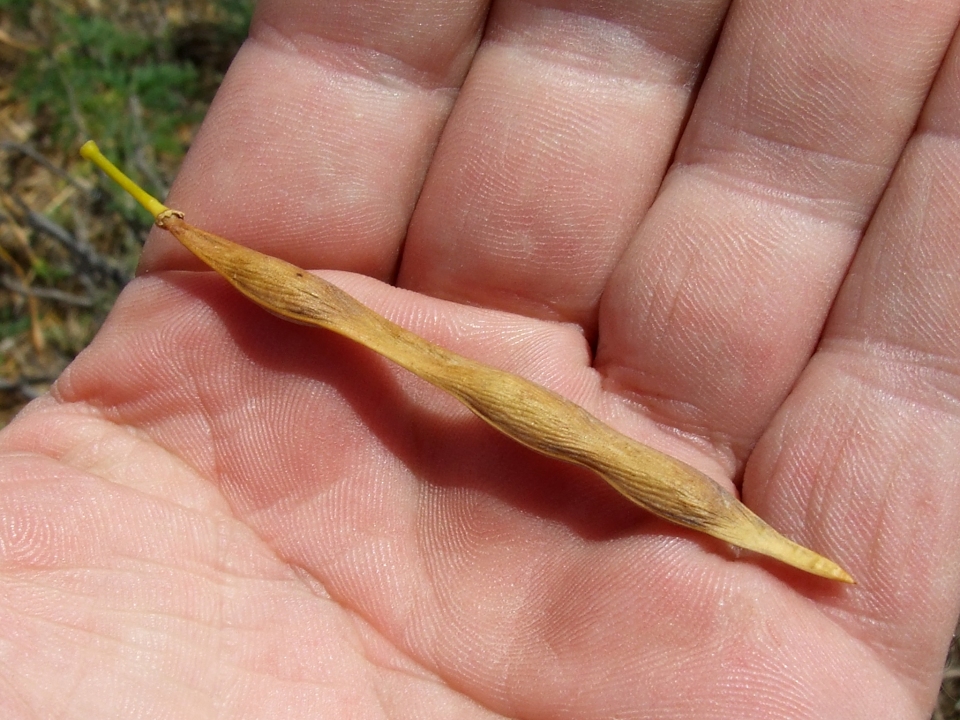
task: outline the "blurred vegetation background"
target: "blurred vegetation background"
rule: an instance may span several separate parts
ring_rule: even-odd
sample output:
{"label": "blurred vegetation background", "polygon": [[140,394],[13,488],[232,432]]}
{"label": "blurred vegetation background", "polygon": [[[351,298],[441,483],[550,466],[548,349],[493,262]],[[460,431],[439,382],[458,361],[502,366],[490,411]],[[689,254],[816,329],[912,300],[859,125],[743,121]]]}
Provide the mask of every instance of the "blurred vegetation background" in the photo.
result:
{"label": "blurred vegetation background", "polygon": [[[95,139],[104,152],[150,192],[162,199],[229,64],[246,35],[255,0],[0,0],[0,428],[27,402],[45,391],[68,362],[91,341],[124,284],[131,278],[151,223],[129,197],[111,187],[77,152],[86,139]],[[934,720],[960,720],[960,643],[953,641]]]}
{"label": "blurred vegetation background", "polygon": [[104,151],[149,191],[162,199],[229,64],[246,35],[255,0],[0,0],[0,428],[29,400],[44,392],[65,366],[92,339],[124,284],[131,279],[150,221],[77,155],[80,144],[94,138]]}

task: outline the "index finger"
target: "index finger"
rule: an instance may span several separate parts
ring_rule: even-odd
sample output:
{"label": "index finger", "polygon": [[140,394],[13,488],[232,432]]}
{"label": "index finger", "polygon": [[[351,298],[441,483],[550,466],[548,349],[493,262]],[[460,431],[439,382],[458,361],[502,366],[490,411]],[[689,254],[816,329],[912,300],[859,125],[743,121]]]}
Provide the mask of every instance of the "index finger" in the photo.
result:
{"label": "index finger", "polygon": [[[433,149],[478,44],[487,8],[483,0],[440,0],[436,2],[352,3],[300,0],[262,0],[257,6],[248,39],[237,56],[181,169],[167,204],[187,212],[190,221],[243,244],[304,266],[344,269],[389,279]],[[196,265],[172,239],[156,234],[149,240],[140,263],[143,272]]]}

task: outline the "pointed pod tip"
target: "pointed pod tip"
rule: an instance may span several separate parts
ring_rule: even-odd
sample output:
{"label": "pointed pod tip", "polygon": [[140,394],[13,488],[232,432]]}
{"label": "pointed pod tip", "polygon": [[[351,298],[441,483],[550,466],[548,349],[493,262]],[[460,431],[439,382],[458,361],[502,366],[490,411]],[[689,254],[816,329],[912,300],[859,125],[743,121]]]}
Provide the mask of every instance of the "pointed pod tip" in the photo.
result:
{"label": "pointed pod tip", "polygon": [[842,582],[847,584],[856,585],[857,581],[846,571],[838,565],[831,563],[833,566],[830,570],[828,578]]}
{"label": "pointed pod tip", "polygon": [[818,576],[831,580],[853,585],[857,584],[855,579],[837,563],[803,546],[797,545],[784,555],[778,555],[780,559],[793,566]]}
{"label": "pointed pod tip", "polygon": [[722,532],[706,531],[737,546],[778,560],[791,566],[817,576],[827,579],[853,585],[857,584],[853,576],[835,562],[813,550],[798,543],[783,535],[745,506],[736,505],[737,512],[732,516],[737,522],[722,525]]}

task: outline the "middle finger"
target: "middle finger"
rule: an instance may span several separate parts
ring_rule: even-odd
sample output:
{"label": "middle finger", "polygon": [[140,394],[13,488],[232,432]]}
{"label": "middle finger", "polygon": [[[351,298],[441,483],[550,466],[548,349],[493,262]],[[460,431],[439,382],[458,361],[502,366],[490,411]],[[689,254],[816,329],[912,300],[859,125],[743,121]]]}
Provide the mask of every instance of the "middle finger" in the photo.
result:
{"label": "middle finger", "polygon": [[494,5],[483,41],[440,142],[409,229],[399,277],[400,285],[446,299],[579,324],[591,333],[598,302],[609,273],[657,191],[687,110],[689,99],[726,7],[726,0],[644,3],[628,0],[600,3],[569,0],[530,2],[505,1]]}

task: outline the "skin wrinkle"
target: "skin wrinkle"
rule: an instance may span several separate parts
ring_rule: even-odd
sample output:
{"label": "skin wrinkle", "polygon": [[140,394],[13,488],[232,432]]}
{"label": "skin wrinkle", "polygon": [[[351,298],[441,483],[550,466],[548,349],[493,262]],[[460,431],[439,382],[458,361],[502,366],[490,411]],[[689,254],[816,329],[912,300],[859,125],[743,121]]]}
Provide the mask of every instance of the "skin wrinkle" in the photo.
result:
{"label": "skin wrinkle", "polygon": [[[508,25],[494,14],[492,25],[484,39],[485,45],[501,45],[519,51],[531,58],[602,79],[607,82],[619,80],[630,86],[679,87],[689,90],[698,79],[701,65],[699,61],[691,61],[651,45],[644,32],[633,27],[605,20],[595,20],[588,25],[584,16],[576,12],[552,9],[541,11],[535,18],[527,17],[519,18],[515,7],[524,5],[516,2]],[[540,25],[551,14],[561,15],[571,22],[563,24],[563,33],[554,34]],[[580,36],[571,39],[568,26],[579,20]],[[630,61],[619,59],[627,50],[632,50]],[[611,32],[618,35],[617,40],[609,41]],[[657,73],[651,78],[651,68]]]}
{"label": "skin wrinkle", "polygon": [[[646,2],[641,5],[629,2],[609,3],[575,3],[553,0],[528,0],[530,1],[496,5],[492,16],[491,29],[497,31],[506,26],[506,22],[498,21],[509,7],[511,24],[535,25],[538,20],[542,26],[544,18],[561,18],[569,23],[563,27],[567,32],[559,36],[562,41],[569,37],[569,24],[575,24],[593,30],[592,37],[614,33],[621,37],[628,37],[643,47],[644,58],[672,59],[689,69],[694,76],[703,64],[704,44],[709,45],[718,31],[724,17],[726,4],[710,0],[702,2],[687,2],[681,5],[669,3]],[[704,39],[700,43],[689,43],[687,33]],[[689,57],[685,57],[677,50],[670,46],[687,47]],[[612,7],[620,9],[620,14],[609,12]],[[522,33],[518,37],[531,37],[531,33]],[[577,43],[571,41],[566,44],[574,47]],[[494,31],[489,36],[497,39]],[[676,34],[681,36],[679,43]]]}
{"label": "skin wrinkle", "polygon": [[[670,428],[707,440],[703,431],[709,424],[689,411],[697,412],[698,408],[678,394],[668,395],[660,389],[653,397],[649,391],[633,387],[631,393],[635,400],[639,400],[647,412],[660,419],[660,426]],[[676,290],[672,293],[663,313],[663,319],[657,324],[661,327],[678,326],[677,320],[682,314],[681,306],[690,299],[684,289],[694,285],[689,281],[694,276],[695,266],[704,259],[695,246],[691,246],[691,260],[684,265],[685,272],[676,279]],[[715,451],[724,454],[737,454],[732,446],[737,442],[731,435],[723,434],[732,441],[728,445],[715,447]],[[682,406],[687,409],[683,416],[685,422],[679,423],[674,419],[678,416],[675,411],[665,412],[667,405],[671,408]],[[658,352],[653,346],[650,351],[652,356]],[[656,408],[650,403],[654,396],[656,400]]]}
{"label": "skin wrinkle", "polygon": [[[826,510],[836,505],[836,496],[828,493],[833,484],[827,481],[814,483],[809,489],[798,490],[791,499],[795,505],[799,505],[801,509],[799,526],[806,528],[818,528],[821,523],[825,523],[828,516]],[[855,440],[860,436],[860,431],[852,429],[847,424],[844,428],[848,433],[839,445],[830,445],[830,462],[826,465],[831,468],[837,468],[836,472],[846,471],[845,459],[855,448]],[[856,417],[853,424],[862,427],[863,423]],[[821,460],[817,467],[824,466]]]}
{"label": "skin wrinkle", "polygon": [[[416,523],[417,544],[424,559],[420,564],[422,576],[426,581],[435,606],[439,608],[445,619],[428,628],[421,628],[421,635],[436,632],[440,627],[449,632],[463,632],[467,629],[460,620],[464,607],[464,598],[449,590],[451,575],[470,571],[471,560],[478,565],[484,562],[481,545],[477,544],[472,548],[467,547],[473,535],[468,529],[457,533],[453,541],[456,547],[438,546],[447,531],[442,522],[442,499],[434,490],[420,494],[429,501],[418,508],[417,517],[427,519]],[[443,678],[447,685],[460,691],[465,690],[464,680],[471,672],[456,667],[456,663],[443,663],[444,657],[430,655],[423,646],[422,641],[410,640],[410,645],[429,658],[434,666],[434,671]],[[462,499],[470,503],[470,507],[463,507],[455,524],[458,528],[464,523],[475,523],[476,509],[473,505],[478,502],[486,506],[488,501],[464,495]],[[470,643],[480,642],[490,647],[501,647],[502,658],[495,665],[504,669],[496,684],[504,683],[506,679],[510,654],[509,647],[476,637]],[[508,635],[504,628],[498,628],[497,637]],[[461,559],[465,551],[474,556]],[[480,507],[479,511],[482,515],[488,508]],[[418,609],[425,607],[426,603],[419,603]],[[527,576],[533,573],[533,568],[529,568]],[[514,604],[519,608],[523,606],[522,602]],[[456,566],[451,569],[451,562],[457,562]],[[451,667],[445,673],[443,667]]]}
{"label": "skin wrinkle", "polygon": [[[418,494],[415,517],[419,518],[428,517],[428,522],[417,522],[414,527],[415,542],[419,552],[416,567],[420,580],[417,584],[420,593],[418,601],[429,595],[431,604],[442,609],[448,606],[443,579],[438,577],[442,573],[432,566],[431,560],[436,558],[437,554],[428,551],[432,543],[428,531],[434,530],[434,523],[429,520],[434,515],[431,511],[437,504],[437,493],[431,488],[427,488]],[[416,641],[417,635],[423,637],[427,628],[423,623],[419,622],[420,616],[418,609],[428,603],[418,603],[417,610],[414,610],[413,618],[408,618],[401,635],[407,647],[416,649],[432,664],[432,671],[438,674],[448,686],[460,690],[456,685],[451,685],[451,673],[444,675],[442,659],[427,653],[423,653],[423,644]],[[413,632],[413,626],[420,632]]]}
{"label": "skin wrinkle", "polygon": [[[69,605],[74,612],[69,617],[53,618],[48,616],[46,607],[32,614],[25,610],[18,612],[19,616],[30,618],[35,623],[54,628],[87,638],[88,644],[98,644],[106,641],[119,647],[142,648],[142,644],[126,635],[107,635],[102,624],[95,621],[103,611],[104,600],[102,588],[97,588],[97,593],[72,591],[59,585],[51,587],[46,577],[58,571],[45,571],[34,575],[43,575],[45,583],[37,582],[31,583],[42,591],[54,591],[58,597],[66,596],[71,599]],[[222,617],[202,618],[187,616],[180,610],[160,611],[135,608],[126,610],[110,607],[111,612],[128,615],[133,618],[143,618],[144,622],[133,626],[135,633],[154,631],[153,620],[157,619],[214,630],[223,629]],[[218,586],[223,584],[222,579],[216,580],[206,575],[198,575],[187,569],[163,563],[153,563],[132,555],[116,555],[119,559],[133,560],[137,568],[155,566],[174,571],[178,574],[187,573]],[[84,577],[101,575],[107,577],[116,575],[124,577],[127,569],[122,563],[118,566],[108,568],[78,566],[70,571],[84,571]],[[220,637],[217,633],[204,634],[205,641],[213,636]]]}
{"label": "skin wrinkle", "polygon": [[[256,14],[250,28],[250,40],[260,41],[283,52],[293,52],[340,73],[345,73],[358,79],[375,82],[389,88],[406,88],[412,86],[422,90],[458,91],[471,59],[478,45],[486,11],[474,17],[472,48],[459,63],[454,63],[452,58],[439,62],[434,54],[424,55],[422,66],[371,42],[364,43],[334,37],[332,33],[326,37],[321,34],[324,28],[313,27],[310,32],[301,32],[299,25],[287,30],[268,19],[263,12]],[[381,44],[386,45],[386,37],[380,37]],[[342,54],[346,50],[346,57]]]}
{"label": "skin wrinkle", "polygon": [[[339,608],[351,622],[351,627],[354,633],[358,651],[362,654],[372,666],[386,673],[399,675],[417,682],[425,682],[440,687],[447,688],[446,683],[438,676],[424,667],[422,663],[415,660],[390,641],[384,633],[370,624],[370,621],[339,605]],[[363,627],[371,629],[375,637],[371,640],[365,639],[370,635],[371,631],[363,631]],[[384,648],[391,653],[391,657],[385,657]]]}
{"label": "skin wrinkle", "polygon": [[[955,361],[948,361],[940,354],[930,353],[903,346],[891,341],[871,341],[855,336],[846,337],[835,335],[820,349],[827,357],[831,354],[855,360],[867,357],[883,366],[885,372],[879,377],[874,372],[869,375],[849,370],[849,363],[843,362],[837,366],[836,371],[847,375],[866,387],[873,387],[889,396],[896,397],[912,405],[931,411],[948,419],[960,415],[960,368]],[[915,381],[906,386],[902,381],[896,388],[881,381],[880,377],[908,377]],[[918,380],[922,384],[908,395],[905,390],[913,387]],[[906,373],[895,371],[890,365],[906,369]],[[941,377],[946,380],[942,385],[933,381]],[[921,394],[921,390],[933,391],[925,393]]]}
{"label": "skin wrinkle", "polygon": [[[596,366],[602,376],[616,385],[618,393],[643,409],[642,413],[664,431],[681,434],[727,469],[731,477],[739,478],[747,447],[752,447],[755,441],[747,436],[738,437],[721,429],[709,430],[709,418],[705,418],[696,405],[686,400],[679,394],[668,395],[660,387],[653,391],[646,389],[647,384],[634,368],[614,363]],[[676,273],[680,259],[677,252],[670,253],[672,262],[668,288],[666,264],[654,265],[664,269],[659,271],[655,282],[650,283],[649,295],[657,298],[657,302],[642,303],[641,307],[646,309],[646,316],[638,320],[639,325],[646,329],[645,353],[655,357],[659,351],[657,343],[663,328],[678,326],[679,306],[688,295],[687,287],[691,286],[690,279],[696,276],[697,266],[705,261],[698,238],[717,235],[716,228],[704,225],[710,218],[696,218],[703,224],[684,246],[682,273]],[[663,303],[663,287],[668,289],[670,301]],[[656,332],[648,331],[653,323]],[[714,352],[711,357],[717,358],[720,353]],[[676,410],[681,407],[685,409],[681,413]]]}
{"label": "skin wrinkle", "polygon": [[[7,673],[0,673],[0,706],[0,710],[19,712],[20,717],[28,718],[36,715],[35,709],[26,696],[26,691],[21,691],[14,683]],[[62,688],[59,695],[62,700],[68,699],[73,689]]]}
{"label": "skin wrinkle", "polygon": [[[873,532],[871,546],[876,549],[870,553],[872,563],[877,567],[892,564],[892,560],[882,547],[890,544],[884,539],[898,536],[902,523],[898,522],[897,512],[890,509],[899,505],[890,501],[897,491],[897,481],[903,479],[898,471],[901,461],[895,461],[895,466],[886,473],[888,478],[877,504],[881,509]],[[907,678],[897,677],[895,671],[897,664],[902,665],[903,646],[895,644],[892,634],[877,641],[865,640],[864,644],[873,655],[878,663],[889,668],[894,679],[902,687],[910,687],[913,695],[919,700],[924,684]],[[874,607],[873,621],[895,628],[901,626],[906,619],[901,617],[897,618],[900,622],[890,620],[888,611],[883,607],[883,603],[877,603]],[[884,595],[887,604],[899,592],[891,586]],[[887,573],[888,578],[894,576]]]}
{"label": "skin wrinkle", "polygon": [[[876,587],[876,581],[871,581],[874,586],[870,594],[863,597],[853,610],[833,608],[829,613],[843,620],[844,626],[859,637],[881,664],[888,665],[893,675],[897,659],[885,653],[886,649],[897,647],[889,641],[878,642],[871,637],[886,637],[868,625],[864,628],[865,621],[897,628],[902,623],[911,621],[902,615],[891,622],[889,606],[891,598],[919,580],[902,580],[899,591],[892,583],[896,575],[886,570],[896,559],[885,549],[889,543],[884,538],[913,537],[915,544],[923,545],[922,534],[904,530],[896,521],[898,504],[889,500],[907,483],[913,480],[913,473],[898,471],[903,462],[902,456],[893,456],[893,465],[877,465],[873,468],[861,467],[859,474],[873,478],[869,484],[869,499],[865,494],[860,501],[881,509],[879,518],[870,524],[869,533],[861,532],[861,539],[870,549],[862,550],[868,559],[864,566],[871,568],[872,574],[891,579],[887,587]],[[841,446],[831,448],[832,461],[826,464],[834,473],[845,475],[862,462],[853,456],[857,453],[857,436],[870,430],[869,424],[860,422],[856,410],[851,410],[847,420],[863,426],[860,432],[845,432],[846,439]],[[922,684],[911,681],[910,685],[919,702],[923,694]],[[875,393],[871,393],[864,411],[875,402]],[[880,477],[886,477],[879,494],[876,479]],[[925,524],[917,518],[913,526],[923,528]],[[855,514],[859,511],[853,506],[847,511]],[[828,478],[822,486],[830,485]],[[811,508],[818,504],[812,501]]]}
{"label": "skin wrinkle", "polygon": [[[121,421],[124,411],[116,406],[116,398],[93,395],[78,396],[73,387],[71,371],[69,367],[60,377],[51,392],[51,396],[69,407],[71,414],[90,415],[107,422],[115,428],[139,441],[145,442],[149,441],[160,448],[179,465],[189,467],[194,473],[212,483],[217,474],[218,453],[216,453],[209,413],[203,413],[202,417],[206,419],[201,428],[207,439],[206,447],[211,449],[205,456],[207,463],[200,467],[170,447],[165,447],[151,435],[147,424],[136,426]],[[173,371],[177,375],[169,385],[180,388],[187,387],[193,397],[200,398],[201,394],[197,383],[199,375],[184,368],[167,363],[165,367],[168,372]],[[55,457],[78,470],[89,471],[89,466],[77,464],[63,454]],[[108,476],[98,475],[102,479],[119,484],[124,484]],[[128,287],[144,281],[135,279]]]}
{"label": "skin wrinkle", "polygon": [[[426,669],[421,661],[416,660],[392,642],[382,628],[377,628],[373,620],[359,615],[339,603],[340,611],[350,620],[358,651],[363,655],[374,669],[378,670],[377,677],[382,678],[383,674],[398,675],[419,683],[428,683],[440,689],[450,689],[449,683],[434,672]],[[375,641],[378,646],[375,653],[370,643],[364,640],[367,634],[360,629],[359,625],[372,628],[376,634]],[[377,694],[382,706],[384,700],[381,678],[378,684]],[[388,659],[382,655],[384,645],[394,656]],[[393,717],[390,713],[385,712],[384,717]],[[461,694],[461,698],[468,699]]]}
{"label": "skin wrinkle", "polygon": [[[913,143],[918,145],[927,142],[942,142],[948,146],[955,146],[960,145],[960,129],[954,126],[944,127],[939,124],[933,124],[929,122],[925,115],[922,115],[918,124],[917,133]],[[945,156],[949,156],[950,152],[943,152],[939,153]]]}
{"label": "skin wrinkle", "polygon": [[[695,172],[697,176],[709,177],[717,187],[727,187],[747,197],[753,197],[814,219],[841,225],[860,234],[869,218],[893,169],[880,163],[863,162],[832,153],[785,142],[774,137],[766,137],[750,132],[713,125],[720,133],[697,131],[695,147],[685,142],[670,172]],[[836,184],[834,198],[827,193],[815,194],[808,191],[809,184],[814,183],[824,191],[834,184],[829,179],[837,175],[837,165],[864,170],[866,175],[885,173],[886,180],[874,183],[878,188],[873,197],[857,203],[851,201],[846,184]],[[798,156],[806,158],[804,170],[800,172],[802,187],[791,188],[787,181],[788,175],[770,168],[771,158],[779,158],[773,162],[788,164],[794,174]],[[717,136],[737,139],[724,149],[724,143],[716,140]],[[754,166],[766,168],[762,177],[756,174]]]}
{"label": "skin wrinkle", "polygon": [[292,54],[308,60],[315,65],[352,79],[377,85],[386,89],[405,90],[413,88],[432,92],[436,91],[454,94],[459,91],[459,85],[450,85],[432,77],[429,72],[416,69],[404,63],[401,59],[375,49],[322,38],[311,34],[289,34],[278,28],[270,26],[258,26],[246,42],[258,45],[267,50],[285,54]]}

